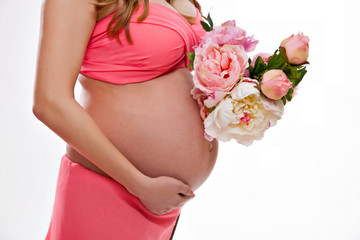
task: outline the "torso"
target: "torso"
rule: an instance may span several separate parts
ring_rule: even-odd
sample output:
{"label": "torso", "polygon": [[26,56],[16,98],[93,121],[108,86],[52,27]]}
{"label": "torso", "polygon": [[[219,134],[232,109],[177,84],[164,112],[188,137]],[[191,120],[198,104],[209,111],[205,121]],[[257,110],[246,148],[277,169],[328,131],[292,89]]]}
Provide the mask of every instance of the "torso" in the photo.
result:
{"label": "torso", "polygon": [[[218,151],[218,143],[216,139],[209,143],[204,137],[204,128],[197,103],[190,94],[190,90],[193,88],[192,75],[186,68],[179,68],[156,78],[145,82],[117,85],[89,78],[80,74],[78,80],[82,86],[82,90],[79,102],[97,123],[100,128],[109,139],[129,161],[143,173],[149,177],[164,176],[172,176],[190,185],[194,191],[205,181],[214,167]],[[105,176],[109,176],[77,152],[68,144],[66,154],[72,161],[80,164],[86,168]],[[109,8],[109,12],[115,11]],[[164,5],[168,4],[164,0]]]}

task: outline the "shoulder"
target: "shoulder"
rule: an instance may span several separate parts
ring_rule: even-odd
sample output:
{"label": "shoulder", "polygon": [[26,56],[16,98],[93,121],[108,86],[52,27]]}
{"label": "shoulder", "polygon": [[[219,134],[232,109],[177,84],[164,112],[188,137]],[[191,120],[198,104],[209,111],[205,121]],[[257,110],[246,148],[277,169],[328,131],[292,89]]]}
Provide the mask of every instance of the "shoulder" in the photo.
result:
{"label": "shoulder", "polygon": [[55,19],[59,17],[66,19],[70,21],[74,18],[94,19],[96,16],[96,8],[95,6],[96,0],[75,0],[77,1],[69,0],[44,0],[42,6],[42,14],[44,18],[51,19]]}
{"label": "shoulder", "polygon": [[179,13],[193,18],[196,18],[197,14],[196,8],[194,4],[189,0],[174,0],[173,5]]}

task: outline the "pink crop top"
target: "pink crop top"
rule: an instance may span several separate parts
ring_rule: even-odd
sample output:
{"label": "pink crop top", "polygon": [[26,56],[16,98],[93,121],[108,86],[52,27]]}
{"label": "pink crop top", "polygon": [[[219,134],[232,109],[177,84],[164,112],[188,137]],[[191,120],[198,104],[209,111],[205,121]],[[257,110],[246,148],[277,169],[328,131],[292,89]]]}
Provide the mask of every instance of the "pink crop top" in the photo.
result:
{"label": "pink crop top", "polygon": [[198,44],[201,37],[206,33],[201,24],[202,16],[196,7],[197,15],[195,23],[192,25],[182,16],[173,10],[161,4],[150,2],[149,12],[146,18],[142,22],[138,22],[137,19],[142,13],[144,8],[144,1],[140,2],[138,11],[135,10],[130,20],[129,27],[130,34],[133,41],[133,45],[129,44],[123,28],[119,34],[122,45],[115,38],[109,39],[107,33],[107,27],[111,19],[115,12],[98,21],[96,24],[86,50],[80,72],[86,76],[98,80],[115,84],[124,84],[140,82],[150,80],[178,68],[188,67],[189,60],[185,52],[193,52],[193,46]]}

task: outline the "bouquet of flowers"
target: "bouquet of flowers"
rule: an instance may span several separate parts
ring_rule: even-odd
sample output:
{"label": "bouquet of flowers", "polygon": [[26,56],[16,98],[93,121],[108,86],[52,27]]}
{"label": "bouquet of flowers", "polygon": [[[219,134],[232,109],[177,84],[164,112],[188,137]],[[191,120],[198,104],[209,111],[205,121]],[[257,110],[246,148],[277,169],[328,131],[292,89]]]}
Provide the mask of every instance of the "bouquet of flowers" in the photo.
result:
{"label": "bouquet of flowers", "polygon": [[235,20],[226,22],[214,27],[209,13],[205,21],[201,21],[203,28],[207,31],[200,41],[199,45],[194,47],[194,52],[186,53],[190,60],[189,68],[194,70],[194,87],[191,91],[191,95],[198,102],[200,109],[200,115],[204,123],[204,136],[209,142],[215,138],[221,141],[229,141],[234,138],[238,143],[248,146],[255,140],[260,140],[268,128],[275,125],[284,113],[284,106],[295,94],[298,85],[307,72],[306,67],[309,50],[309,38],[302,33],[294,34],[282,41],[279,47],[273,54],[265,53],[258,53],[252,59],[248,57],[247,53],[255,50],[258,40],[246,35],[246,31],[236,26]]}

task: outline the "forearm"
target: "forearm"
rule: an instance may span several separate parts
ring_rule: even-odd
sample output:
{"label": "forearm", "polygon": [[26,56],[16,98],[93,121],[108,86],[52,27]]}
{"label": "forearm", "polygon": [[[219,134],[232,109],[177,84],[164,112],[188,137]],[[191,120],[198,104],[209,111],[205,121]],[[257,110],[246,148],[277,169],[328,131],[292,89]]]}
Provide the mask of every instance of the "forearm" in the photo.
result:
{"label": "forearm", "polygon": [[110,141],[104,134],[92,118],[74,99],[55,97],[52,99],[60,99],[53,103],[43,100],[34,105],[33,111],[37,118],[41,121],[66,142],[69,144],[90,161],[100,168],[112,178],[120,183],[131,192],[136,195],[137,188],[146,177],[137,169],[132,164]]}

